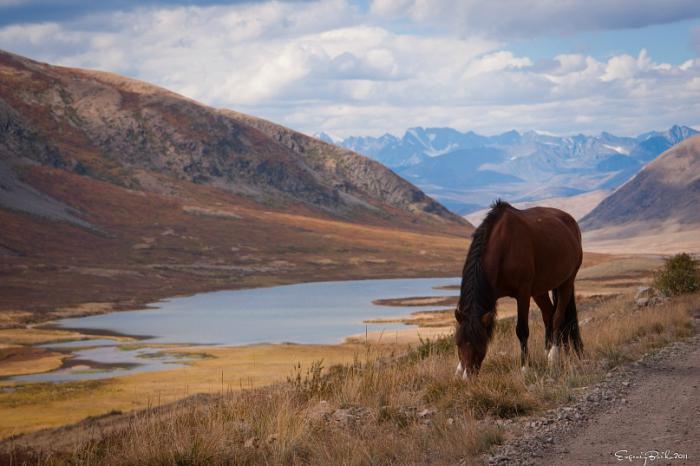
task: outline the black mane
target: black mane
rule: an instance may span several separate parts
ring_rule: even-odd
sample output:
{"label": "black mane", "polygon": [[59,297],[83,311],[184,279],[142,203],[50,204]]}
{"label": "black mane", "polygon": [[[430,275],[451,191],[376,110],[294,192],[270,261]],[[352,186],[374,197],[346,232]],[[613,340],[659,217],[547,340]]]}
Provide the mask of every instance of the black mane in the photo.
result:
{"label": "black mane", "polygon": [[460,298],[455,313],[455,317],[459,323],[456,334],[457,344],[460,345],[465,341],[481,346],[486,344],[491,337],[493,325],[485,329],[480,321],[481,317],[495,308],[496,299],[494,290],[489,282],[483,269],[482,257],[491,230],[506,208],[513,208],[506,202],[498,199],[491,205],[491,209],[485,218],[472,235],[472,242],[469,249],[463,270],[462,277]]}

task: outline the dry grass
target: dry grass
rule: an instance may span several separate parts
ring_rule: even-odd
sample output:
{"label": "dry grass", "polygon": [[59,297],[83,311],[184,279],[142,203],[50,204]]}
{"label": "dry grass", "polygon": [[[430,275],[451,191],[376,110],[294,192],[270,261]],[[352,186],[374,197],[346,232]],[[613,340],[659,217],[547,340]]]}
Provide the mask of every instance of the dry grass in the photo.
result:
{"label": "dry grass", "polygon": [[[81,340],[91,338],[78,332],[58,329],[44,329],[32,327],[33,328],[22,328],[0,329],[0,344],[15,345],[34,345],[66,341]],[[126,340],[126,338],[121,339]]]}
{"label": "dry grass", "polygon": [[658,254],[672,254],[684,251],[696,253],[700,252],[700,240],[697,231],[697,225],[685,225],[674,220],[663,222],[650,221],[635,222],[586,231],[583,235],[584,248],[589,251],[607,254],[636,254],[640,251]]}
{"label": "dry grass", "polygon": [[329,364],[339,364],[351,362],[358,350],[356,344],[326,345],[263,344],[238,347],[162,347],[163,351],[186,353],[194,358],[187,367],[163,371],[146,372],[96,381],[82,381],[66,383],[25,383],[0,381],[0,439],[45,428],[54,428],[78,422],[90,416],[98,416],[113,410],[128,412],[173,402],[194,394],[204,394],[220,392],[222,375],[225,389],[255,388],[281,382],[291,373],[293,362],[300,362],[304,368],[322,358]]}
{"label": "dry grass", "polygon": [[524,376],[518,366],[518,345],[512,320],[501,320],[480,376],[465,383],[454,379],[453,371],[456,359],[450,338],[426,341],[405,355],[379,358],[370,345],[354,362],[323,369],[320,363],[303,370],[283,384],[265,389],[224,392],[215,401],[181,404],[165,411],[149,410],[131,416],[128,425],[110,434],[77,444],[71,450],[58,453],[15,451],[15,459],[30,458],[44,464],[78,463],[83,464],[339,464],[346,465],[479,463],[478,455],[500,441],[502,433],[492,419],[525,415],[569,401],[576,390],[601,378],[610,368],[692,333],[689,313],[698,308],[700,294],[677,298],[662,306],[636,309],[630,296],[622,296],[608,301],[580,316],[586,349],[584,359],[565,358],[561,369],[548,369],[542,346],[542,326],[534,318],[531,327],[531,365]]}
{"label": "dry grass", "polygon": [[50,371],[56,369],[61,366],[65,355],[59,353],[33,348],[28,348],[20,346],[11,346],[0,346],[0,377],[13,375],[37,373]]}

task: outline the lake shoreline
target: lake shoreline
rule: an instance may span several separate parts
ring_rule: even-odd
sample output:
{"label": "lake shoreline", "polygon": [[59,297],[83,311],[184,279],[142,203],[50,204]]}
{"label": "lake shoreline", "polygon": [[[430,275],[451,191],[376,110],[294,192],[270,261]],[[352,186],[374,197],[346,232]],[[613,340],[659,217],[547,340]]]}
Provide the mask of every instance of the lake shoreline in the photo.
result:
{"label": "lake shoreline", "polygon": [[427,276],[423,273],[413,270],[409,270],[404,273],[388,273],[380,272],[367,274],[360,276],[344,273],[331,273],[322,277],[317,275],[292,277],[272,277],[266,280],[252,281],[242,281],[220,284],[203,283],[201,287],[186,287],[187,291],[171,293],[151,293],[141,296],[133,296],[129,299],[115,299],[107,301],[86,301],[78,303],[69,303],[58,301],[53,303],[51,312],[39,312],[31,306],[20,306],[10,311],[0,310],[0,316],[4,315],[4,320],[0,320],[0,330],[12,328],[20,328],[48,324],[65,318],[82,317],[120,312],[138,311],[151,309],[160,302],[180,298],[185,298],[204,293],[210,293],[271,288],[281,286],[287,286],[334,281],[395,280],[404,279],[453,278],[455,273],[440,272]]}
{"label": "lake shoreline", "polygon": [[[71,316],[70,320],[59,319],[32,326],[26,330],[30,332],[40,331],[44,332],[43,338],[36,337],[29,348],[42,347],[46,349],[52,349],[51,343],[57,343],[66,347],[71,342],[87,342],[108,339],[114,341],[114,347],[138,345],[143,348],[159,348],[168,353],[172,353],[186,346],[190,347],[198,346],[203,349],[216,347],[243,348],[256,345],[271,346],[286,344],[305,346],[355,344],[356,331],[347,331],[329,341],[312,342],[297,340],[293,338],[274,341],[261,340],[252,342],[218,342],[178,341],[164,337],[167,341],[159,340],[155,335],[139,334],[94,326],[85,327],[66,324],[62,326],[61,322],[73,322],[77,316]],[[371,318],[358,318],[354,328],[370,325],[373,335],[374,329],[391,324],[396,324],[394,329],[402,334],[402,341],[418,341],[416,330],[424,325],[425,317],[420,321],[414,321],[415,310],[386,318],[380,308],[372,303]],[[312,285],[312,289],[325,286],[346,286],[350,284],[354,289],[366,282],[368,289],[387,283],[412,283],[411,279],[394,278],[381,280],[367,278],[355,280],[306,282],[297,284],[281,285],[277,287],[259,287],[242,290],[221,290],[216,292],[190,295],[189,299],[199,296],[225,296],[230,293],[238,293],[263,289],[290,290],[300,286]],[[82,362],[77,354],[85,344],[76,344],[72,351],[63,350],[62,363],[57,367],[52,367],[37,371],[25,372],[22,377],[59,371],[69,368],[74,365],[71,361],[76,358]],[[188,297],[175,297],[150,303],[145,307],[131,312],[139,314],[149,311],[156,312],[172,303]],[[120,366],[118,364],[86,361],[91,368],[107,368]],[[441,283],[445,280],[456,280],[458,277],[423,277],[419,280],[437,281]],[[4,383],[15,383],[7,375],[0,379]],[[117,315],[112,312],[103,312],[100,316]],[[15,333],[21,333],[22,329],[15,329]],[[446,293],[435,289],[436,294]],[[0,329],[0,339],[4,335]],[[62,337],[67,332],[70,337]],[[105,378],[110,378],[110,374],[105,374]],[[438,287],[430,285],[431,289]]]}

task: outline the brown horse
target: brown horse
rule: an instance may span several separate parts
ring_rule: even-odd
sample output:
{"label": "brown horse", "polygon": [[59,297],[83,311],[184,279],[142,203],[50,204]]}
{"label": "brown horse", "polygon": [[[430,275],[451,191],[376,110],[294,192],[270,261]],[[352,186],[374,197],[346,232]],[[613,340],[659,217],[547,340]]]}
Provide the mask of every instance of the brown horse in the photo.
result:
{"label": "brown horse", "polygon": [[[574,280],[582,262],[581,233],[575,220],[568,214],[558,209],[541,207],[519,210],[498,199],[479,227],[475,230],[463,270],[460,299],[454,314],[458,323],[455,335],[459,358],[456,375],[465,378],[479,371],[495,326],[496,303],[498,298],[508,296],[517,299],[517,322],[516,333],[521,343],[521,364],[524,370],[527,361],[528,319],[530,300],[532,296],[541,310],[546,331],[545,347],[550,365],[558,363],[560,346],[568,349],[571,345],[578,354],[582,351],[574,293]],[[551,289],[554,303],[549,298]]]}

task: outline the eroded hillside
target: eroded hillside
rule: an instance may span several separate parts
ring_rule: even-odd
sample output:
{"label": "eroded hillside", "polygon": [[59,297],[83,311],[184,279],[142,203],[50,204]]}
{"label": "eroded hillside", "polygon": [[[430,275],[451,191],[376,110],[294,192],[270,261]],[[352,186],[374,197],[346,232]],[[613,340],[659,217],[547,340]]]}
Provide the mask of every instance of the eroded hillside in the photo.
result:
{"label": "eroded hillside", "polygon": [[[155,86],[106,73],[50,66],[7,53],[0,53],[0,250],[3,279],[0,309],[5,309],[5,325],[75,313],[86,313],[136,306],[160,297],[206,290],[323,279],[457,274],[462,260],[470,226],[410,184],[376,162],[265,121],[237,113],[213,109]],[[43,311],[40,316],[26,310]]]}

